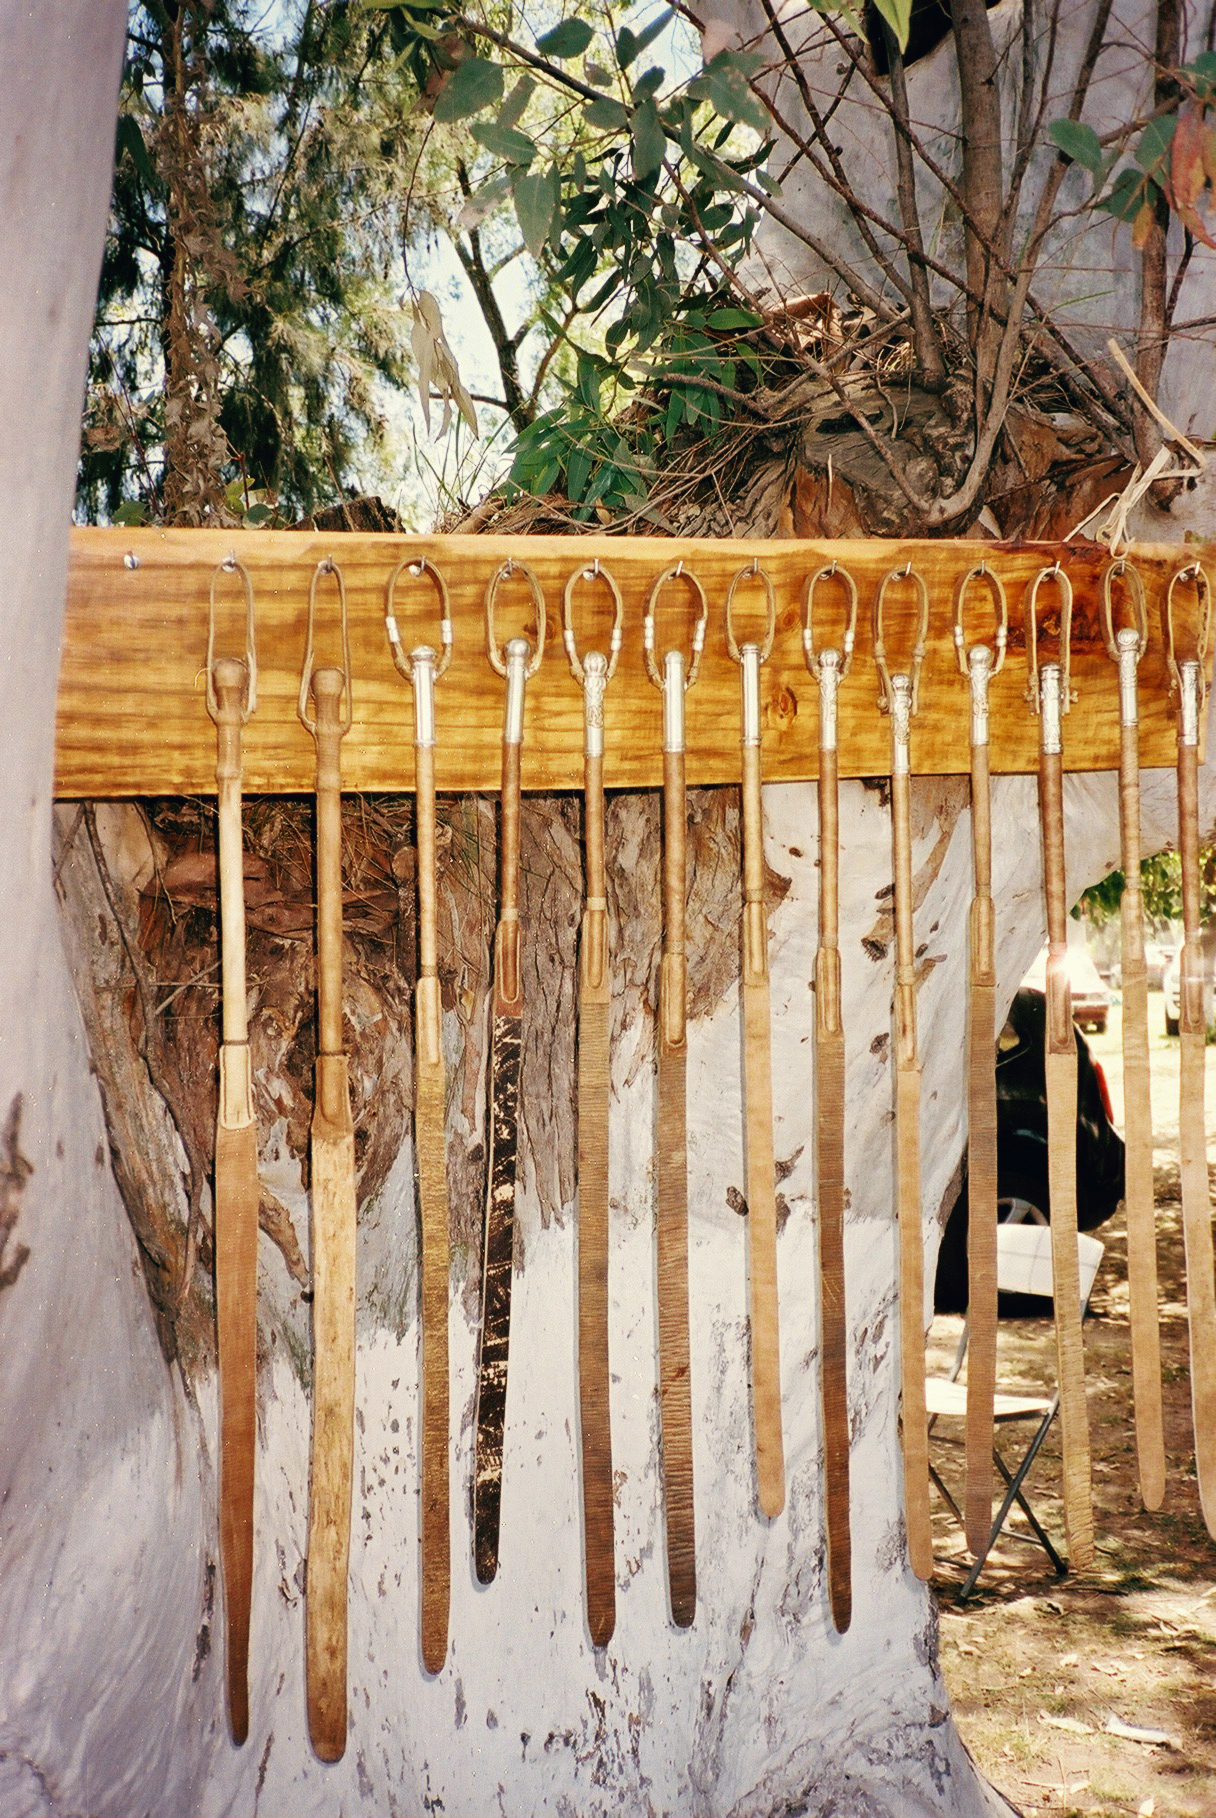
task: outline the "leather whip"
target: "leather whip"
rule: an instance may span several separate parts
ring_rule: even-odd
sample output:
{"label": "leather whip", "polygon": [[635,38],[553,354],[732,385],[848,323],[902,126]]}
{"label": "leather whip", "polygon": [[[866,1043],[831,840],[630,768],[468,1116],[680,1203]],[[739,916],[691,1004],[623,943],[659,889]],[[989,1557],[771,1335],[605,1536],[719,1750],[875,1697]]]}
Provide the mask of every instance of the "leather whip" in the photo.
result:
{"label": "leather whip", "polygon": [[[354,1438],[356,1219],[354,1142],[342,1007],[341,742],[353,720],[345,585],[339,566],[328,556],[315,568],[310,590],[307,644],[298,703],[299,716],[316,741],[316,833],[318,1042],[315,1107],[311,1131],[313,1338],[313,1434],[306,1588],[307,1701],[309,1730],[314,1750],[323,1761],[337,1761],[345,1751],[347,1723],[347,1597]],[[318,584],[323,575],[335,578],[340,600],[343,667],[314,667],[314,629]]]}
{"label": "leather whip", "polygon": [[[486,593],[487,647],[492,668],[505,679],[500,834],[500,908],[494,948],[488,1157],[484,1231],[482,1328],[479,1358],[474,1493],[474,1554],[478,1582],[492,1583],[498,1568],[502,1477],[509,1348],[522,1028],[522,980],[519,911],[520,773],[527,680],[536,673],[544,654],[545,610],[542,587],[529,567],[511,558],[493,573]],[[495,635],[495,605],[501,583],[518,571],[530,586],[537,622],[535,649],[522,637],[510,638],[503,652]]]}
{"label": "leather whip", "polygon": [[[852,662],[858,602],[856,585],[851,575],[835,562],[812,575],[806,585],[803,639],[805,659],[819,691],[819,934],[815,965],[815,1176],[818,1219],[821,1395],[824,1439],[824,1484],[829,1595],[834,1627],[843,1634],[851,1623],[850,1442],[847,1376],[847,1331],[844,1247],[844,1156],[845,1060],[839,943],[839,852],[838,689]],[[817,587],[836,580],[847,601],[840,647],[815,645],[814,602]]]}
{"label": "leather whip", "polygon": [[[220,1536],[226,1624],[228,1714],[233,1740],[241,1745],[248,1736],[248,1655],[253,1565],[253,1503],[256,1432],[256,1298],[259,1195],[257,1140],[247,1023],[242,817],[242,728],[257,707],[253,588],[247,570],[231,554],[212,575],[207,660],[207,707],[217,726],[218,849],[221,920],[222,1032],[215,1151],[214,1243],[220,1398]],[[239,574],[244,590],[246,629],[244,660],[216,656],[216,593],[220,574]]]}
{"label": "leather whip", "polygon": [[[890,717],[893,867],[896,968],[893,1007],[895,1066],[897,1207],[900,1265],[901,1406],[906,1526],[909,1561],[916,1576],[927,1581],[933,1570],[925,1377],[924,1276],[920,1164],[921,1065],[918,1052],[910,807],[910,731],[918,705],[918,686],[928,624],[929,598],[927,583],[909,564],[884,576],[872,607],[874,655],[880,681],[879,706]],[[884,638],[884,610],[888,589],[909,580],[917,591],[918,605],[913,646],[907,669],[890,673]]]}
{"label": "leather whip", "polygon": [[[1167,657],[1177,712],[1177,761],[1179,840],[1184,936],[1179,990],[1181,1191],[1186,1265],[1193,1427],[1200,1502],[1208,1532],[1216,1539],[1216,1291],[1214,1287],[1212,1219],[1204,1115],[1205,1051],[1204,958],[1200,942],[1200,906],[1198,754],[1202,717],[1206,701],[1206,657],[1212,622],[1212,588],[1204,570],[1197,563],[1176,573],[1170,582],[1165,605]],[[1193,584],[1196,595],[1197,626],[1191,658],[1178,657],[1174,611],[1176,588],[1185,583]]]}
{"label": "leather whip", "polygon": [[[997,1334],[997,1238],[996,977],[989,753],[989,682],[1004,667],[1008,619],[1006,593],[997,575],[983,561],[965,575],[958,588],[953,639],[960,671],[969,682],[973,889],[970,913],[967,1060],[968,1092],[968,1224],[969,1334],[967,1360],[966,1460],[964,1523],[968,1547],[976,1558],[988,1548],[992,1526],[994,1423]],[[964,619],[969,585],[983,581],[988,585],[994,613],[993,643],[976,642],[967,648]]]}
{"label": "leather whip", "polygon": [[[574,571],[567,583],[563,599],[564,641],[572,671],[584,695],[584,834],[586,891],[579,948],[577,1249],[578,1265],[578,1351],[585,1569],[589,1633],[596,1648],[606,1646],[616,1626],[608,1316],[609,1144],[611,995],[604,841],[604,692],[617,666],[624,604],[617,583],[597,559],[593,568]],[[578,580],[602,581],[613,601],[614,618],[608,656],[594,649],[579,657],[573,621],[573,595]]]}
{"label": "leather whip", "polygon": [[[1132,1375],[1141,1499],[1147,1510],[1160,1508],[1164,1495],[1165,1472],[1153,1169],[1147,974],[1140,881],[1140,825],[1138,665],[1147,644],[1147,606],[1140,573],[1122,557],[1107,567],[1103,582],[1102,617],[1106,650],[1118,669],[1121,731],[1120,774],[1121,859],[1124,882],[1121,904],[1121,967],[1125,1148],[1125,1184]],[[1113,589],[1120,578],[1131,602],[1132,623],[1115,630]]]}
{"label": "leather whip", "polygon": [[[664,797],[663,802],[663,874],[664,918],[659,997],[657,1146],[658,1162],[657,1278],[660,1373],[660,1417],[669,1593],[672,1618],[677,1627],[690,1627],[696,1610],[696,1582],[689,1320],[686,1101],[687,1044],[686,875],[685,694],[696,682],[707,624],[707,600],[700,582],[679,563],[659,576],[649,593],[644,620],[644,654],[648,677],[663,694]],[[683,575],[699,603],[689,664],[678,647],[665,651],[661,672],[656,661],[655,612],[661,588]]]}
{"label": "leather whip", "polygon": [[[1027,700],[1040,719],[1039,793],[1048,953],[1046,976],[1046,1078],[1048,1125],[1048,1164],[1054,1317],[1056,1334],[1063,1457],[1063,1500],[1069,1560],[1074,1569],[1089,1566],[1094,1556],[1091,1464],[1084,1368],[1077,1232],[1076,1166],[1077,1054],[1067,962],[1067,899],[1064,844],[1062,724],[1070,703],[1069,664],[1072,587],[1058,563],[1037,573],[1027,593],[1024,614],[1028,661]],[[1056,584],[1059,618],[1058,660],[1039,661],[1037,616],[1040,589],[1049,579]]]}
{"label": "leather whip", "polygon": [[[450,663],[453,637],[447,586],[438,570],[426,558],[404,558],[393,571],[386,589],[386,628],[395,665],[413,691],[418,909],[418,977],[415,989],[415,1146],[421,1229],[422,1372],[423,1408],[421,1435],[421,1538],[422,1560],[421,1647],[425,1669],[434,1675],[440,1671],[446,1657],[450,1594],[448,1313],[450,1268],[449,1214],[446,1165],[446,1089],[436,935],[435,685]],[[405,655],[393,607],[398,579],[406,569],[413,579],[429,578],[440,600],[440,652],[424,643]]]}
{"label": "leather whip", "polygon": [[[743,884],[742,973],[744,1036],[744,1076],[753,1416],[759,1507],[770,1519],[781,1513],[785,1499],[779,1347],[769,981],[764,877],[759,670],[771,652],[775,629],[775,592],[770,578],[755,560],[732,578],[726,601],[727,646],[741,673]],[[737,644],[733,622],[735,599],[741,582],[758,579],[765,592],[766,618],[764,642]]]}

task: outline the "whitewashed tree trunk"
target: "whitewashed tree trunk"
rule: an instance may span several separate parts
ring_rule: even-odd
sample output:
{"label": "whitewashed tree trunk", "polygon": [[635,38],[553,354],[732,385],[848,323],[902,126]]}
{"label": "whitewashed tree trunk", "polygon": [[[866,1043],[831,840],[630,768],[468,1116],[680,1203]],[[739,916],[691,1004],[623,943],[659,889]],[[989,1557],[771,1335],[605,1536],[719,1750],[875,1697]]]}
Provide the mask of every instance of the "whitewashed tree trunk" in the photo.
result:
{"label": "whitewashed tree trunk", "polygon": [[[523,1265],[516,1282],[500,1578],[483,1592],[473,1578],[467,1522],[478,1295],[468,1254],[453,1283],[454,1560],[450,1658],[438,1677],[425,1678],[418,1654],[418,1341],[413,1167],[408,1143],[363,1222],[407,1288],[403,1329],[366,1295],[361,1305],[350,1661],[350,1746],[341,1765],[324,1768],[308,1751],[304,1704],[302,1597],[310,1410],[295,1367],[279,1346],[261,1369],[250,1742],[232,1749],[224,1725],[214,1495],[215,1379],[165,1367],[129,1227],[106,1161],[106,1135],[57,931],[49,868],[53,704],[78,412],[104,218],[124,6],[0,2],[0,503],[6,534],[0,852],[8,936],[0,966],[0,1112],[20,1102],[3,1192],[14,1226],[0,1263],[15,1278],[0,1291],[0,1807],[7,1815],[415,1812],[769,1814],[958,1815],[1006,1809],[979,1781],[953,1726],[939,1669],[933,1597],[904,1567],[896,1426],[898,1336],[891,1164],[889,818],[877,790],[845,786],[842,938],[848,1040],[848,1300],[854,1448],[854,1621],[845,1638],[831,1633],[823,1574],[810,1108],[816,869],[814,790],[791,785],[767,791],[768,861],[791,885],[773,917],[775,1136],[787,1212],[779,1247],[788,1509],[770,1525],[753,1512],[745,1283],[739,1014],[733,993],[690,1031],[691,1277],[700,1612],[688,1633],[668,1623],[657,1452],[652,1025],[641,1013],[624,1030],[614,1059],[611,1317],[619,1620],[611,1647],[594,1652],[583,1623],[575,1369],[575,1235],[571,1204],[546,1219],[532,1169],[519,1198]],[[918,943],[922,945],[926,1236],[962,1151],[963,978],[969,859],[964,787],[932,780],[915,788]],[[1033,782],[997,784],[997,894],[1006,995],[1041,939]],[[1107,778],[1069,783],[1070,881],[1074,892],[1108,868],[1118,844],[1114,783]],[[274,1183],[303,1235],[308,1211],[298,1175],[284,1165]],[[1153,780],[1150,842],[1168,832],[1168,780]],[[263,1293],[286,1293],[278,1251],[262,1244]]]}

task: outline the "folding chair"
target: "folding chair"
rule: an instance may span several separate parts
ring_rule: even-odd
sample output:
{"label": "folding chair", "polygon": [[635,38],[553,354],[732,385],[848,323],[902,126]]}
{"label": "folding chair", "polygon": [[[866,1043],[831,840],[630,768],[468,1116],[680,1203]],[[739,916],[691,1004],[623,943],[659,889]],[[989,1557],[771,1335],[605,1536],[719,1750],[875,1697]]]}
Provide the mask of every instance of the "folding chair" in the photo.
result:
{"label": "folding chair", "polygon": [[[1035,1428],[1026,1451],[1012,1473],[998,1449],[993,1457],[1007,1490],[984,1548],[977,1556],[959,1595],[967,1600],[1016,1500],[1059,1576],[1064,1576],[1068,1568],[1042,1527],[1022,1488],[1059,1408],[1059,1392],[1046,1396],[996,1393],[993,1411],[998,1429],[1033,1420]],[[997,1291],[1050,1298],[1052,1294],[1051,1232],[1047,1224],[1002,1223],[997,1229]],[[937,1419],[964,1419],[966,1412],[966,1386],[959,1380],[967,1352],[969,1329],[966,1320],[950,1376],[927,1378],[926,1395],[931,1433]],[[1086,1306],[1105,1247],[1099,1239],[1082,1232],[1077,1238],[1082,1315]],[[961,1527],[964,1520],[954,1499],[931,1462],[929,1474]],[[1026,1538],[1011,1532],[1010,1538]]]}

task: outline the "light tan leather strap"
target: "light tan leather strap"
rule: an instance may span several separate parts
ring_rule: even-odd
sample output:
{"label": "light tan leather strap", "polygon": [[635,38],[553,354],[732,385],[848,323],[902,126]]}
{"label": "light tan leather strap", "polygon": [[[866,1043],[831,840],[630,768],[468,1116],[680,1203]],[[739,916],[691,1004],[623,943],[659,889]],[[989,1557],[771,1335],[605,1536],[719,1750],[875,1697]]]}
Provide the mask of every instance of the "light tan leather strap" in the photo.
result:
{"label": "light tan leather strap", "polygon": [[[1182,884],[1184,936],[1179,987],[1181,1192],[1186,1260],[1191,1383],[1196,1465],[1201,1506],[1208,1532],[1216,1539],[1216,1291],[1213,1276],[1212,1210],[1208,1176],[1204,1099],[1206,1052],[1204,963],[1199,931],[1198,743],[1179,741],[1178,756],[1179,842]],[[1184,688],[1189,686],[1188,665],[1183,665]]]}
{"label": "light tan leather strap", "polygon": [[[759,669],[773,643],[775,596],[770,578],[755,563],[735,576],[727,595],[727,644],[741,668],[742,701],[743,961],[744,1075],[753,1405],[758,1496],[760,1510],[771,1519],[781,1512],[785,1499],[777,1282],[775,1181],[771,1061],[771,1029],[764,874]],[[758,578],[765,589],[767,620],[764,643],[737,643],[732,623],[736,591],[746,578]]]}
{"label": "light tan leather strap", "polygon": [[349,710],[349,672],[320,667],[309,678],[315,710],[314,732],[317,748],[317,951],[319,1048],[311,1139],[314,1415],[306,1589],[307,1686],[309,1730],[315,1752],[325,1761],[339,1760],[345,1749],[347,1722],[347,1600],[354,1433],[356,1201],[353,1134],[346,1058],[343,1051],[340,742],[349,721],[340,717],[339,704],[345,691]]}
{"label": "light tan leather strap", "polygon": [[[242,1744],[248,1735],[248,1658],[253,1562],[253,1505],[256,1433],[256,1284],[259,1189],[257,1145],[247,1033],[241,785],[241,728],[254,692],[251,670],[252,633],[246,661],[219,657],[208,667],[209,697],[217,723],[217,789],[224,1040],[220,1050],[215,1162],[214,1243],[220,1391],[220,1532],[226,1630],[228,1712],[233,1740]],[[210,645],[214,645],[214,581]]]}
{"label": "light tan leather strap", "polygon": [[647,675],[664,696],[663,894],[664,908],[658,1027],[657,1169],[658,1173],[657,1273],[660,1379],[660,1416],[669,1593],[672,1621],[685,1628],[694,1621],[697,1597],[689,1319],[686,1106],[686,954],[685,950],[687,810],[685,780],[685,695],[695,680],[707,622],[707,599],[695,576],[684,577],[698,605],[689,667],[681,649],[665,651],[661,668],[656,660],[655,614],[658,595],[665,582],[676,579],[677,570],[668,570],[653,586],[646,605],[643,642]]}
{"label": "light tan leather strap", "polygon": [[[1048,1184],[1051,1213],[1053,1292],[1063,1453],[1063,1498],[1069,1561],[1078,1570],[1091,1564],[1094,1554],[1090,1452],[1082,1335],[1077,1234],[1076,1165],[1077,1055],[1067,964],[1067,928],[1061,752],[1041,749],[1039,785],[1049,952],[1046,983],[1047,1034],[1045,1064],[1048,1119]],[[1060,684],[1059,670],[1049,665],[1041,671],[1044,690]],[[1042,716],[1045,735],[1053,721],[1051,709]]]}
{"label": "light tan leather strap", "polygon": [[[474,1561],[478,1581],[492,1583],[498,1568],[509,1351],[523,1006],[519,906],[521,748],[524,737],[526,682],[541,662],[545,632],[545,605],[539,582],[527,566],[509,559],[492,577],[487,593],[487,642],[492,666],[505,677],[500,834],[499,923],[495,934],[488,1120],[488,1153],[482,1283],[482,1325],[478,1367],[474,1491]],[[521,573],[531,589],[536,618],[535,646],[523,637],[512,638],[501,653],[496,642],[494,613],[499,586],[514,571]]]}
{"label": "light tan leather strap", "polygon": [[[839,941],[839,801],[837,726],[839,684],[851,665],[858,601],[853,577],[835,562],[813,574],[806,586],[803,640],[807,664],[819,687],[819,938],[815,966],[816,1025],[815,1042],[815,1175],[819,1231],[820,1369],[824,1440],[824,1484],[829,1598],[835,1630],[843,1634],[851,1624],[850,1439],[847,1372],[848,1337],[844,1248],[844,1124],[846,1055],[842,1016]],[[845,601],[845,616],[839,646],[815,637],[815,599],[818,588],[835,582]]]}
{"label": "light tan leather strap", "polygon": [[[1179,847],[1184,935],[1179,982],[1181,1191],[1186,1262],[1191,1386],[1197,1479],[1201,1506],[1208,1531],[1216,1539],[1216,1289],[1213,1278],[1212,1208],[1208,1181],[1204,1108],[1205,1043],[1204,958],[1200,944],[1198,749],[1207,694],[1206,661],[1213,625],[1213,592],[1205,570],[1196,562],[1176,572],[1168,586],[1163,615],[1171,686],[1177,709],[1177,756]],[[1177,621],[1180,589],[1195,591],[1194,618],[1186,629]]]}
{"label": "light tan leather strap", "polygon": [[[447,585],[439,571],[425,558],[405,558],[392,573],[386,588],[386,628],[396,667],[412,686],[414,706],[419,975],[415,989],[415,1145],[422,1239],[421,1275],[422,1331],[421,1536],[422,1558],[421,1645],[425,1670],[438,1674],[446,1659],[450,1596],[449,1417],[448,1309],[450,1270],[449,1214],[446,1163],[446,1086],[437,959],[436,907],[435,684],[450,662],[453,640]],[[405,655],[394,610],[397,583],[406,569],[413,579],[429,578],[440,605],[440,652],[423,643]]]}
{"label": "light tan leather strap", "polygon": [[[1121,859],[1124,879],[1121,912],[1122,1047],[1124,1074],[1125,1178],[1131,1353],[1140,1492],[1146,1509],[1160,1508],[1165,1490],[1165,1472],[1153,1170],[1147,974],[1140,883],[1140,803],[1137,666],[1147,644],[1147,615],[1144,589],[1136,569],[1123,558],[1107,567],[1103,590],[1103,626],[1107,650],[1118,671],[1121,733],[1120,784]],[[1114,585],[1120,578],[1129,597],[1133,622],[1115,630]]]}
{"label": "light tan leather strap", "polygon": [[[874,652],[880,683],[879,706],[890,715],[894,910],[896,963],[893,1005],[895,1070],[896,1204],[899,1239],[901,1414],[908,1559],[916,1576],[927,1581],[933,1570],[925,1377],[924,1271],[920,1157],[921,1068],[918,1051],[910,803],[910,733],[925,645],[929,606],[928,584],[909,565],[889,573],[879,586],[872,609]],[[908,664],[892,673],[888,664],[883,616],[889,590],[905,582],[913,584],[918,603]]]}
{"label": "light tan leather strap", "polygon": [[[616,1628],[608,1295],[610,1046],[611,1011],[604,843],[604,694],[619,654],[623,603],[614,578],[597,560],[593,568],[572,573],[564,592],[564,640],[571,668],[584,693],[584,832],[586,892],[580,942],[578,1056],[578,1346],[585,1573],[589,1632],[594,1646],[605,1647]],[[614,618],[608,656],[594,649],[579,657],[573,617],[574,591],[579,580],[606,586],[613,602]]]}
{"label": "light tan leather strap", "polygon": [[[983,560],[961,580],[956,599],[954,638],[958,667],[969,683],[973,890],[969,921],[969,983],[967,1057],[968,1097],[968,1230],[969,1330],[967,1370],[966,1466],[964,1523],[968,1546],[977,1558],[987,1549],[991,1534],[997,1332],[997,1212],[998,1172],[995,1064],[996,1026],[995,917],[991,886],[992,864],[989,744],[989,683],[1002,667],[1006,653],[1008,612],[1005,589]],[[970,587],[986,582],[992,613],[992,637],[967,645],[965,621]]]}

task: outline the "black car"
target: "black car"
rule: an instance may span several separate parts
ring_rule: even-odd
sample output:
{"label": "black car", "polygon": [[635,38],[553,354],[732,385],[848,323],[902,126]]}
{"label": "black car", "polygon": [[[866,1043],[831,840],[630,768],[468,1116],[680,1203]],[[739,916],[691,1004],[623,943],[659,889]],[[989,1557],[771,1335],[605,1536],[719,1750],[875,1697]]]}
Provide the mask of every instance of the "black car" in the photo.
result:
{"label": "black car", "polygon": [[[998,1042],[996,1066],[998,1182],[998,1220],[1007,1220],[1016,1201],[1024,1202],[1020,1216],[1050,1220],[1047,1161],[1047,1117],[1045,1071],[1046,1002],[1042,992],[1024,988],[1017,992]],[[1111,1217],[1124,1195],[1124,1142],[1113,1126],[1105,1078],[1082,1035],[1073,1027],[1078,1051],[1077,1177],[1078,1227],[1090,1231]],[[947,1221],[939,1253],[934,1304],[938,1312],[965,1312],[968,1300],[967,1241],[968,1217],[967,1178],[965,1164],[962,1186]]]}

